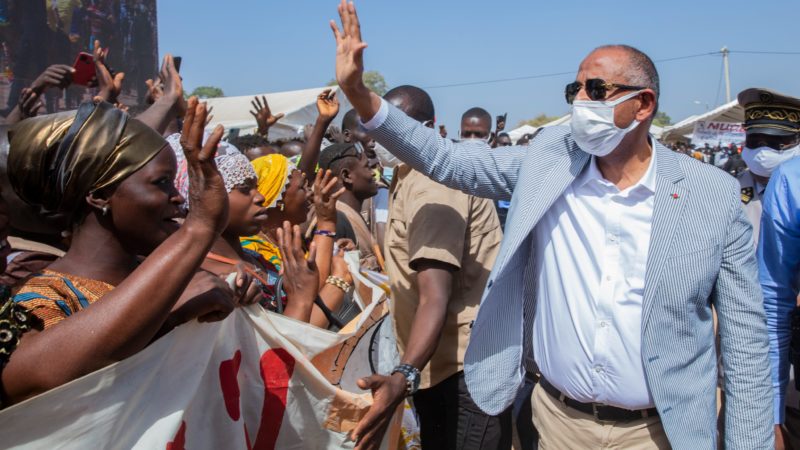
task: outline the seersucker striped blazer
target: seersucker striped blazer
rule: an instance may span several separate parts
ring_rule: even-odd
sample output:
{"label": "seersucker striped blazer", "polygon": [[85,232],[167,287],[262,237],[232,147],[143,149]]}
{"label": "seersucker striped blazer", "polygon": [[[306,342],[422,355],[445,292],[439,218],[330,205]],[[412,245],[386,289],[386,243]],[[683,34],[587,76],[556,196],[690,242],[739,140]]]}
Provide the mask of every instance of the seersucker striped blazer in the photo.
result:
{"label": "seersucker striped blazer", "polygon": [[[717,309],[725,374],[726,408],[725,447],[739,449],[767,449],[773,447],[773,418],[766,324],[752,241],[752,228],[741,207],[737,180],[715,167],[675,153],[656,142],[658,156],[656,194],[650,249],[646,269],[642,321],[642,354],[646,378],[672,447],[680,449],[716,449],[716,358],[711,304]],[[529,146],[492,149],[482,143],[452,143],[389,105],[387,120],[370,134],[400,159],[440,183],[474,195],[494,199],[511,200],[504,241],[486,287],[464,362],[468,388],[476,403],[487,413],[498,414],[511,404],[524,377],[523,361],[531,359],[531,334],[536,297],[531,231],[541,217],[589,162],[589,155],[578,148],[566,127],[546,128]]]}

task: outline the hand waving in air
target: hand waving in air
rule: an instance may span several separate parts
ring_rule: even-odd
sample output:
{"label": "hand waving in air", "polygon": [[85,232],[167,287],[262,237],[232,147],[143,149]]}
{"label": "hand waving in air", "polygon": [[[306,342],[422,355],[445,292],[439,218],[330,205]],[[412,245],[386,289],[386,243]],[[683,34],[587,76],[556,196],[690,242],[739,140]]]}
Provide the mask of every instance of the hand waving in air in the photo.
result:
{"label": "hand waving in air", "polygon": [[368,45],[362,41],[360,25],[354,4],[342,0],[338,7],[338,10],[342,24],[341,32],[333,19],[330,23],[337,44],[336,59],[336,80],[343,89],[358,90],[365,88],[362,77],[364,72],[363,53]]}
{"label": "hand waving in air", "polygon": [[329,22],[336,41],[336,77],[338,84],[353,106],[362,120],[369,121],[380,110],[381,98],[367,88],[363,81],[364,66],[363,57],[364,49],[368,46],[362,40],[360,23],[353,3],[342,0],[338,7],[338,10],[342,25],[341,32],[334,21]]}
{"label": "hand waving in air", "polygon": [[335,228],[336,220],[336,203],[338,199],[345,191],[344,187],[334,192],[334,189],[337,184],[338,179],[330,169],[322,172],[315,178],[313,186],[314,202],[317,219],[319,224],[332,224]]}
{"label": "hand waving in air", "polygon": [[316,105],[319,113],[321,117],[327,120],[331,120],[338,114],[340,106],[337,98],[336,97],[336,92],[331,89],[326,89],[318,95]]}
{"label": "hand waving in air", "polygon": [[95,66],[96,80],[99,91],[95,98],[99,97],[103,100],[115,104],[117,103],[117,98],[121,92],[122,88],[122,83],[125,76],[123,72],[116,73],[113,77],[105,63],[105,59],[108,54],[108,49],[103,49],[99,40],[95,40],[93,53]]}
{"label": "hand waving in air", "polygon": [[256,96],[251,103],[254,109],[250,113],[255,117],[257,124],[257,134],[267,137],[269,128],[279,121],[284,116],[283,112],[273,116],[267,101],[266,96],[264,96],[260,99]]}
{"label": "hand waving in air", "polygon": [[191,208],[183,226],[193,226],[209,228],[218,236],[228,224],[228,197],[222,177],[217,169],[214,158],[224,130],[219,124],[210,135],[205,145],[202,144],[204,130],[208,112],[204,103],[198,103],[197,97],[191,97],[188,102],[188,106],[184,121],[180,142],[185,154],[190,183],[189,188],[189,201]]}

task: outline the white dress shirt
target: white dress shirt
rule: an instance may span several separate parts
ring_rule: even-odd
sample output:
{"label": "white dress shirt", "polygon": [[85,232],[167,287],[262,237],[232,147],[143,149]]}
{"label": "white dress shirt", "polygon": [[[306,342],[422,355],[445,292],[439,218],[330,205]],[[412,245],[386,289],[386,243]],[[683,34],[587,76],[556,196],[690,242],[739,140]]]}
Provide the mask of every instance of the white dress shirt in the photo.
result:
{"label": "white dress shirt", "polygon": [[641,354],[641,322],[645,272],[650,240],[654,203],[656,154],[652,152],[649,168],[638,183],[622,191],[601,176],[594,157],[584,171],[555,202],[535,227],[533,240],[537,281],[537,306],[533,328],[534,357],[543,376],[570,398],[583,402],[596,402],[629,409],[653,408],[654,403],[646,382]]}

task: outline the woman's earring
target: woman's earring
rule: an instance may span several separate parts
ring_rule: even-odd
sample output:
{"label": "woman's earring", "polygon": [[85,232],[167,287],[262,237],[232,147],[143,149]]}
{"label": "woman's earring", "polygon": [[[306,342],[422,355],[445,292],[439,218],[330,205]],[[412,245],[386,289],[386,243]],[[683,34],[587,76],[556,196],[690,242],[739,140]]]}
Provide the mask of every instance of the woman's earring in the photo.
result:
{"label": "woman's earring", "polygon": [[107,216],[109,210],[109,206],[108,205],[104,205],[101,210],[103,216]]}
{"label": "woman's earring", "polygon": [[279,205],[279,211],[283,212],[285,207],[285,204],[282,202],[281,202],[277,205]]}

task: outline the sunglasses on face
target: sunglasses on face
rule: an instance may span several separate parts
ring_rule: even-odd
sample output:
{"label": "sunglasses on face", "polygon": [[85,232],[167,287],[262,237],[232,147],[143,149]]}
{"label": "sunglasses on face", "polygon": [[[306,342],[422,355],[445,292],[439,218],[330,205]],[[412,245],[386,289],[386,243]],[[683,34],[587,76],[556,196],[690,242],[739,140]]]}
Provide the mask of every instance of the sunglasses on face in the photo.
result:
{"label": "sunglasses on face", "polygon": [[781,139],[781,138],[757,136],[747,136],[745,145],[750,148],[753,149],[764,146],[764,147],[768,147],[774,150],[781,151],[792,148],[798,145],[798,139],[794,137],[785,138]]}
{"label": "sunglasses on face", "polygon": [[601,79],[596,78],[592,79],[587,79],[585,84],[575,81],[566,85],[565,90],[565,96],[567,103],[571,105],[574,101],[581,89],[584,88],[588,97],[593,101],[598,101],[605,100],[609,91],[615,90],[629,91],[647,89],[644,87],[613,83],[609,83]]}

